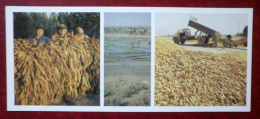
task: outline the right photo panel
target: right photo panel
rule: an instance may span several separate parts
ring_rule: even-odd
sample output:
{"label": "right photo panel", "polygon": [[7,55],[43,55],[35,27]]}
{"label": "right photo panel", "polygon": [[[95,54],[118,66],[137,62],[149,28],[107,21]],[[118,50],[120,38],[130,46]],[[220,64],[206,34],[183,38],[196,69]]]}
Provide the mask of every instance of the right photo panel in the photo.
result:
{"label": "right photo panel", "polygon": [[247,38],[248,18],[247,14],[217,13],[210,14],[206,13],[199,13],[193,14],[183,13],[156,13],[155,16],[155,89],[154,102],[155,106],[246,106],[247,62]]}

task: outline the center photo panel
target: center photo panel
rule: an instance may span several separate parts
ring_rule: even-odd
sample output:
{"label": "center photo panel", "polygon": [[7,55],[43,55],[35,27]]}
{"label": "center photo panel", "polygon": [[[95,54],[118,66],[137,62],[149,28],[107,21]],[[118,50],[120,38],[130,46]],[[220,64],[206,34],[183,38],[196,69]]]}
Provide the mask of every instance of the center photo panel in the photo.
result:
{"label": "center photo panel", "polygon": [[104,106],[150,106],[151,82],[151,13],[135,13],[127,12],[113,13],[108,12],[104,14]]}

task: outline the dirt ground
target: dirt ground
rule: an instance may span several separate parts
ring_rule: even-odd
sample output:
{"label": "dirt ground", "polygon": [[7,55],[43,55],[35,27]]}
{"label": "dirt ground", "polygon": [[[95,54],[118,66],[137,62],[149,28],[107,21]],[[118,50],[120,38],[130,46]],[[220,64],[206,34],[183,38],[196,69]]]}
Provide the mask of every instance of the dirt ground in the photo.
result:
{"label": "dirt ground", "polygon": [[117,81],[121,79],[136,79],[137,80],[150,82],[150,76],[144,75],[143,76],[139,75],[140,76],[134,75],[118,75],[114,76],[106,76],[105,80],[105,84],[107,82]]}
{"label": "dirt ground", "polygon": [[105,63],[105,82],[118,81],[116,80],[125,79],[132,79],[141,80],[145,81],[150,82],[150,70],[151,72],[150,65],[151,67],[150,61],[132,60],[129,61],[129,59],[122,59],[124,60],[120,60],[113,62]]}
{"label": "dirt ground", "polygon": [[104,66],[105,72],[104,76],[105,75],[104,79],[105,83],[105,105],[110,106],[146,106],[150,105],[150,85],[151,79],[150,74],[151,68],[150,59],[141,58],[143,59],[123,58],[125,59],[115,59],[113,60],[111,59],[105,63],[105,68]]}

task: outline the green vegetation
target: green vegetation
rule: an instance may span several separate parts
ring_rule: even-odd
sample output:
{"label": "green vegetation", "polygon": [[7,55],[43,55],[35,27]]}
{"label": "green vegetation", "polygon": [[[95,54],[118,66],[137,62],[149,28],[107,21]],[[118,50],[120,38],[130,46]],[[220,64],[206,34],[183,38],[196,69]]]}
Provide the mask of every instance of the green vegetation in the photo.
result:
{"label": "green vegetation", "polygon": [[48,37],[51,37],[56,31],[57,33],[56,28],[59,24],[63,24],[67,25],[68,29],[69,32],[77,27],[81,27],[84,29],[84,33],[90,37],[100,38],[100,14],[98,13],[82,13],[64,12],[56,13],[54,12],[50,13],[42,12],[44,13],[32,12],[15,12],[14,15],[14,37],[15,39],[20,38],[26,39],[34,36],[36,27],[40,24],[45,26],[45,31],[44,35]]}
{"label": "green vegetation", "polygon": [[245,26],[242,33],[238,33],[235,35],[240,36],[247,37],[248,31],[248,26]]}
{"label": "green vegetation", "polygon": [[105,99],[105,105],[108,106],[149,106],[150,104],[150,84],[146,82],[142,81],[134,80],[124,80],[120,79],[122,80],[106,83],[105,86],[105,95],[104,93]]}
{"label": "green vegetation", "polygon": [[107,50],[114,51],[120,53],[132,53],[136,54],[141,53],[145,53],[142,51],[138,50],[131,48],[130,48],[123,46],[109,45],[111,46],[105,46],[106,51]]}
{"label": "green vegetation", "polygon": [[121,57],[115,54],[105,54],[105,58],[110,59],[117,59],[121,58]]}
{"label": "green vegetation", "polygon": [[142,35],[149,36],[151,35],[151,31],[150,27],[144,27],[140,26],[132,27],[123,26],[119,27],[105,27],[105,29],[104,29],[106,34],[109,33],[124,34],[138,35]]}

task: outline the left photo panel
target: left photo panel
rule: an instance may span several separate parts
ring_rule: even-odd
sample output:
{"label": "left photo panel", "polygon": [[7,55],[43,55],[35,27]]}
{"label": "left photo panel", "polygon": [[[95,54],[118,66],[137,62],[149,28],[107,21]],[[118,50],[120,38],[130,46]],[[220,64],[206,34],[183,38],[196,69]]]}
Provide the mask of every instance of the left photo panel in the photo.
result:
{"label": "left photo panel", "polygon": [[14,48],[14,85],[15,105],[62,105],[71,106],[100,106],[100,13],[96,12],[87,13],[79,12],[81,13],[71,12],[13,12],[14,40],[13,39]]}

